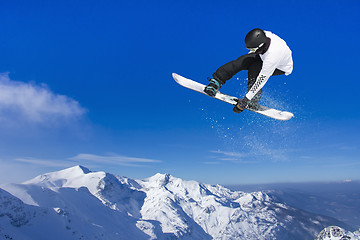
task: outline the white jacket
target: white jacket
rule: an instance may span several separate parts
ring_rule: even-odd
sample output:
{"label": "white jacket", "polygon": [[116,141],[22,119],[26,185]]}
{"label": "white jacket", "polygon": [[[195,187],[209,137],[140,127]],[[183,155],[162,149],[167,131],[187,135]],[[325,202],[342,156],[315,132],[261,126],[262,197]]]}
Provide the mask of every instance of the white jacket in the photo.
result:
{"label": "white jacket", "polygon": [[287,75],[291,74],[293,67],[292,53],[290,49],[284,40],[269,31],[264,31],[267,37],[271,39],[270,45],[267,51],[263,54],[259,54],[259,55],[263,62],[262,68],[258,76],[256,81],[250,90],[246,95],[247,98],[251,100],[256,94],[265,84],[268,80],[270,76],[274,73],[275,69],[278,69],[282,71]]}

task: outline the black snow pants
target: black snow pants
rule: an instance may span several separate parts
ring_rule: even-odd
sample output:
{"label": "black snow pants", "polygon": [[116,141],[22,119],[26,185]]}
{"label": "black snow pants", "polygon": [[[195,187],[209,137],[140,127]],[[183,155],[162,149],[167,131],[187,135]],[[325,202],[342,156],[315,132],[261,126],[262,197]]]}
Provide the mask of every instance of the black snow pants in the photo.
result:
{"label": "black snow pants", "polygon": [[[262,68],[263,63],[259,55],[255,53],[249,53],[241,56],[237,59],[232,61],[225,64],[219,68],[217,70],[212,76],[223,84],[228,80],[232,78],[234,75],[243,70],[248,70],[248,76],[247,91],[249,91],[255,82]],[[272,75],[281,75],[285,73],[277,68]],[[261,89],[256,95],[254,100],[259,100],[262,93]]]}

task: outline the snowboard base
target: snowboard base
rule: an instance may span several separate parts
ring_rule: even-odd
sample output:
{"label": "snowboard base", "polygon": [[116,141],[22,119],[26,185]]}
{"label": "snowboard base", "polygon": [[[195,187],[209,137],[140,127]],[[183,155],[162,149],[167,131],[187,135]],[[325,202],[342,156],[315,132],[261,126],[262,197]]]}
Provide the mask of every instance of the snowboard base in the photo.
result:
{"label": "snowboard base", "polygon": [[[247,110],[258,113],[271,118],[286,121],[284,120],[289,120],[294,116],[291,112],[283,111],[282,111],[264,106],[260,105],[258,109],[246,108]],[[172,74],[172,75],[175,81],[182,86],[188,88],[206,95],[210,96],[207,94],[203,91],[206,86],[206,85],[200,83],[184,77],[175,73]],[[236,105],[239,100],[238,98],[222,93],[218,91],[214,97],[212,97],[233,105]]]}

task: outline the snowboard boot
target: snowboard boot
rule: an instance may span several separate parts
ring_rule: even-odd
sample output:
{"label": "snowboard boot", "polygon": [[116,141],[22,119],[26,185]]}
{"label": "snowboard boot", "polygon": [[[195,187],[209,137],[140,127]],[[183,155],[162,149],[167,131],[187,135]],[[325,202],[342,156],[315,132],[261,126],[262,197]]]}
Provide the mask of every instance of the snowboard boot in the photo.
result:
{"label": "snowboard boot", "polygon": [[223,84],[219,81],[214,78],[210,79],[209,80],[208,78],[209,82],[208,86],[205,87],[204,92],[209,95],[209,96],[214,97],[219,89],[220,89]]}
{"label": "snowboard boot", "polygon": [[251,100],[248,104],[248,107],[255,110],[259,110],[260,107],[259,102],[260,98],[261,100],[261,93],[259,94],[258,92]]}

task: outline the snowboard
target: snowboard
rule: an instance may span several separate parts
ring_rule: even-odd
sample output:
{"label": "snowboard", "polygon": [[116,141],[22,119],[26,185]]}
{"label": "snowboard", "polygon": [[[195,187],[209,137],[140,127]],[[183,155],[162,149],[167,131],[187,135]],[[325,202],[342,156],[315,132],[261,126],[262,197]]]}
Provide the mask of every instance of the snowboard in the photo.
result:
{"label": "snowboard", "polygon": [[[247,110],[258,113],[271,118],[278,120],[289,120],[294,116],[291,112],[283,111],[259,105],[261,106],[257,109],[253,109],[249,107],[246,108]],[[172,75],[175,81],[182,86],[209,96],[208,94],[207,94],[203,91],[206,86],[206,85],[200,83],[184,77],[179,75],[175,73],[172,74]],[[214,97],[212,97],[233,105],[236,105],[239,100],[238,98],[222,93],[218,91]]]}

